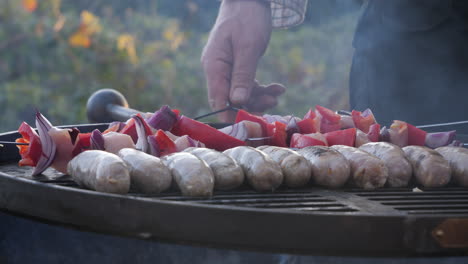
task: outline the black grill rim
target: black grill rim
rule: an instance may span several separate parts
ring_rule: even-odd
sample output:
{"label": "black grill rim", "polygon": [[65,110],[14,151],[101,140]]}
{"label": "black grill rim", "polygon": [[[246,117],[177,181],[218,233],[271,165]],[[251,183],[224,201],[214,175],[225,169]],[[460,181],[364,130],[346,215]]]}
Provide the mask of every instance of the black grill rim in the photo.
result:
{"label": "black grill rim", "polygon": [[[302,254],[365,256],[465,255],[468,248],[460,249],[441,248],[431,236],[430,232],[444,220],[454,218],[468,219],[468,213],[432,214],[409,214],[396,210],[374,213],[371,205],[368,212],[328,212],[279,209],[262,209],[237,206],[206,204],[194,202],[165,200],[152,197],[139,197],[131,194],[127,195],[106,194],[74,187],[39,182],[29,179],[7,174],[0,171],[0,210],[23,215],[44,221],[102,233],[181,243],[197,244],[205,246]],[[365,203],[376,205],[381,204],[369,198],[370,191],[347,189],[340,191],[316,188],[325,199],[332,197],[345,205]],[[12,152],[11,148],[5,152],[0,152],[0,168],[17,160],[17,151]],[[19,135],[15,132],[0,134],[1,140],[11,140]],[[389,194],[393,192],[398,193],[406,189],[381,189],[373,192]],[[79,125],[83,132],[97,128],[96,125]],[[459,188],[442,188],[433,191],[437,193],[453,190],[466,190]],[[101,124],[99,128],[105,128],[108,124]]]}

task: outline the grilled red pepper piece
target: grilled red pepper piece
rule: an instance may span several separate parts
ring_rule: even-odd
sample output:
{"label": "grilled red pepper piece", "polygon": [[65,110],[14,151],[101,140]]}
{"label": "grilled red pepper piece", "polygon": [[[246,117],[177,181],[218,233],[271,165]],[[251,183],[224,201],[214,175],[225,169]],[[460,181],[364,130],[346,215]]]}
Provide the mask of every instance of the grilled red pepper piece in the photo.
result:
{"label": "grilled red pepper piece", "polygon": [[172,109],[172,110],[176,115],[178,119],[180,116],[180,110],[178,109]]}
{"label": "grilled red pepper piece", "polygon": [[314,119],[317,115],[313,109],[311,107],[308,112],[305,115],[303,119]]}
{"label": "grilled red pepper piece", "polygon": [[245,145],[245,142],[228,135],[208,125],[198,121],[192,119],[185,116],[181,116],[181,117],[171,130],[172,133],[178,136],[188,135],[188,136],[205,144],[207,148],[215,149],[219,151],[223,151],[227,149],[239,146]]}
{"label": "grilled red pepper piece", "polygon": [[260,124],[262,128],[262,132],[263,136],[267,136],[268,132],[268,124],[264,118],[256,115],[254,115],[242,109],[240,109],[237,113],[235,123],[237,123],[245,120],[255,122]]}
{"label": "grilled red pepper piece", "polygon": [[168,137],[164,131],[159,129],[154,135],[148,137],[154,137],[157,146],[158,156],[160,157],[173,153],[177,151],[176,145],[172,139]]}
{"label": "grilled red pepper piece", "polygon": [[369,129],[369,132],[367,133],[368,139],[372,142],[378,142],[380,137],[380,124],[372,124]]}
{"label": "grilled red pepper piece", "polygon": [[367,110],[367,115],[362,112],[354,110],[353,110],[351,114],[354,123],[356,127],[362,131],[367,134],[369,131],[371,125],[376,123],[374,116],[370,110]]}
{"label": "grilled red pepper piece", "polygon": [[427,132],[412,125],[408,123],[407,122],[408,134],[408,145],[414,145],[423,146],[426,144],[425,143]]}
{"label": "grilled red pepper piece", "polygon": [[291,148],[303,148],[309,146],[327,146],[327,142],[320,140],[309,135],[305,135],[297,133],[296,133],[292,135],[290,145]]}
{"label": "grilled red pepper piece", "polygon": [[91,133],[79,133],[77,137],[72,151],[72,155],[73,157],[84,151],[89,149],[90,147],[91,142],[90,144]]}
{"label": "grilled red pepper piece", "polygon": [[339,123],[340,119],[341,119],[340,115],[329,109],[321,106],[320,105],[316,105],[315,109],[322,117],[324,119],[330,122],[331,123]]}
{"label": "grilled red pepper piece", "polygon": [[25,121],[20,126],[18,130],[22,137],[15,140],[15,142],[20,143],[29,143],[29,145],[17,145],[19,152],[21,156],[21,160],[19,162],[19,166],[36,166],[39,159],[42,154],[42,147],[39,136]]}
{"label": "grilled red pepper piece", "polygon": [[[138,136],[137,134],[135,120],[132,118],[128,120],[126,125],[125,126],[120,132],[120,133],[129,135],[132,139],[135,144],[136,144],[138,140]],[[153,133],[150,127],[141,115],[142,114],[136,114],[141,117],[141,120],[143,120],[143,123],[145,127],[147,135],[149,135],[153,134]]]}
{"label": "grilled red pepper piece", "polygon": [[268,131],[267,132],[267,136],[271,138],[268,140],[268,144],[270,145],[282,147],[287,147],[286,141],[287,137],[286,129],[287,125],[278,121],[275,121],[275,122],[271,124],[267,124]]}
{"label": "grilled red pepper piece", "polygon": [[297,123],[298,128],[299,126],[300,133],[305,134],[320,132],[320,129],[321,117],[317,115],[315,111],[311,108],[306,114],[302,120],[298,122]]}
{"label": "grilled red pepper piece", "polygon": [[300,133],[305,134],[314,133],[319,132],[317,128],[317,124],[316,120],[310,118],[306,118],[296,123],[299,128]]}
{"label": "grilled red pepper piece", "polygon": [[329,146],[338,145],[344,145],[354,147],[355,145],[356,132],[356,128],[349,128],[349,129],[334,131],[326,133],[324,135],[327,140]]}
{"label": "grilled red pepper piece", "polygon": [[316,105],[315,110],[316,108],[316,113],[317,113],[321,116],[320,131],[321,133],[325,133],[338,130],[341,128],[340,119],[341,121],[341,116],[333,111],[327,108],[323,107],[319,105]]}

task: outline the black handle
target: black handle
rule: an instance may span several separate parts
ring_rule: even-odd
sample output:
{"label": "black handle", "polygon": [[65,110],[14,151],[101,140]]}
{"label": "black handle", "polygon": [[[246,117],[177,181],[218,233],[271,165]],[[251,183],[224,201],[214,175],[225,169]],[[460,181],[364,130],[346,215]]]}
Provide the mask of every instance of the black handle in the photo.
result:
{"label": "black handle", "polygon": [[87,102],[87,114],[88,120],[92,123],[105,123],[115,121],[125,121],[129,119],[133,115],[141,112],[134,109],[129,108],[128,103],[124,96],[119,92],[113,89],[106,88],[108,89],[102,89],[95,92],[91,95]]}

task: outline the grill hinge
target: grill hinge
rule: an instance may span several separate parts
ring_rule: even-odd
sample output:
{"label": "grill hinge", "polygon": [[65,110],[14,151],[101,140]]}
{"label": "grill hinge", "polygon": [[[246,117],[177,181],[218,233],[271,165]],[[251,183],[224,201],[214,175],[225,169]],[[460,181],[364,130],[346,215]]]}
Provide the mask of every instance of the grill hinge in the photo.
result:
{"label": "grill hinge", "polygon": [[445,220],[433,229],[431,233],[434,239],[438,242],[441,247],[446,248],[468,248],[468,218],[450,218]]}

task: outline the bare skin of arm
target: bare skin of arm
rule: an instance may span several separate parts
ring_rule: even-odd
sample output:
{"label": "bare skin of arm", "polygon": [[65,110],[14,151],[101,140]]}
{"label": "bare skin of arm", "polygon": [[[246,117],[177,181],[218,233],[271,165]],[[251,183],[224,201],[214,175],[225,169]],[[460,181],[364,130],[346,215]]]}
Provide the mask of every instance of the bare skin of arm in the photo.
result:
{"label": "bare skin of arm", "polygon": [[[221,5],[218,16],[202,54],[202,64],[207,82],[209,104],[214,111],[224,108],[229,104],[238,107],[243,107],[254,113],[260,113],[277,104],[277,97],[285,91],[285,87],[279,84],[261,85],[255,80],[256,70],[260,59],[263,55],[269,43],[272,30],[270,3],[259,0],[224,0]],[[235,112],[230,111],[219,114],[219,119],[224,122],[232,122],[235,118]]]}

